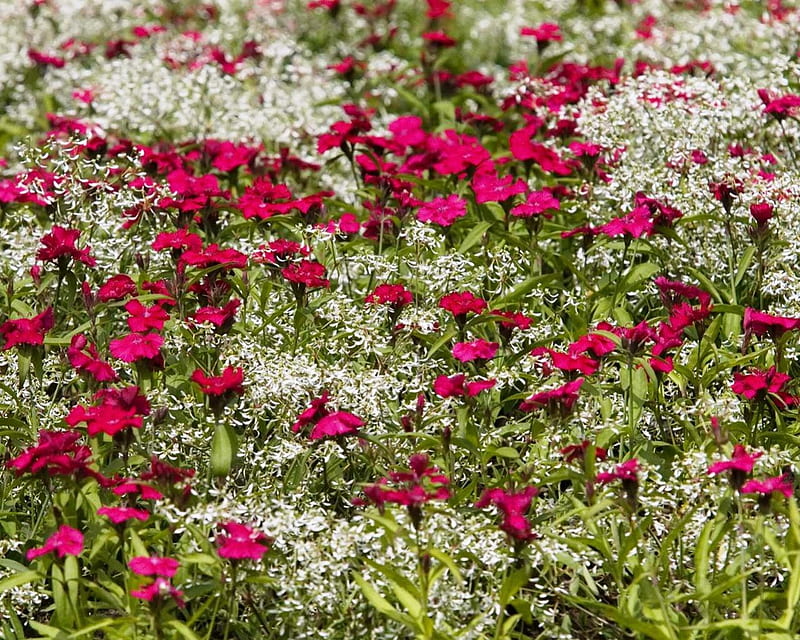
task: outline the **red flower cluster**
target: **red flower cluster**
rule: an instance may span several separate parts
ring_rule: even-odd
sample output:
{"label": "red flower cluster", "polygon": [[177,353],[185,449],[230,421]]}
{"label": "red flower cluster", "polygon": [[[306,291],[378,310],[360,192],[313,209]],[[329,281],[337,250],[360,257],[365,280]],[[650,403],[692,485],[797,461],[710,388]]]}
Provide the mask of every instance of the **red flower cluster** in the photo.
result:
{"label": "red flower cluster", "polygon": [[326,406],[329,399],[328,391],[324,391],[321,397],[313,400],[310,407],[301,414],[291,428],[296,433],[313,424],[309,437],[312,440],[349,435],[356,435],[360,427],[364,426],[363,420],[354,414],[342,411],[331,412]]}
{"label": "red flower cluster", "polygon": [[243,559],[260,560],[269,550],[267,544],[271,541],[265,534],[258,532],[246,525],[235,522],[228,522],[218,524],[226,532],[217,536],[218,553],[220,557],[232,560],[239,560]]}
{"label": "red flower cluster", "polygon": [[96,266],[96,259],[89,255],[90,247],[79,249],[74,245],[81,233],[79,229],[68,229],[54,225],[49,233],[45,234],[41,239],[42,247],[37,251],[36,258],[44,262],[58,262],[60,267],[66,268],[69,259],[82,262],[88,266],[92,267]]}
{"label": "red flower cluster", "polygon": [[12,320],[8,320],[0,326],[0,332],[6,341],[3,349],[7,350],[17,345],[42,345],[44,342],[44,336],[54,325],[54,315],[52,307],[48,307],[46,310],[32,318],[23,318]]}
{"label": "red flower cluster", "polygon": [[530,508],[533,499],[538,493],[538,489],[533,486],[529,486],[517,492],[497,488],[485,490],[475,505],[476,508],[484,508],[492,504],[496,506],[503,516],[500,528],[508,534],[512,539],[525,542],[535,539],[539,536],[532,532],[532,526],[525,516]]}
{"label": "red flower cluster", "polygon": [[84,537],[81,532],[65,524],[60,526],[58,530],[47,539],[42,547],[29,549],[26,554],[27,561],[30,561],[38,557],[54,551],[59,558],[63,558],[68,555],[78,556],[82,552],[84,543]]}

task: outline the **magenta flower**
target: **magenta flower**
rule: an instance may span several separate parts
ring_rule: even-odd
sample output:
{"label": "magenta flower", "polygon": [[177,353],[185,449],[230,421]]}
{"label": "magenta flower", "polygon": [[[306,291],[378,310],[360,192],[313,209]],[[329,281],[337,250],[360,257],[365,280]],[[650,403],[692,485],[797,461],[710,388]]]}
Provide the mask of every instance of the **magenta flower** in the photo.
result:
{"label": "magenta flower", "polygon": [[13,320],[8,320],[0,326],[0,333],[7,340],[2,350],[7,350],[17,345],[42,345],[44,342],[44,336],[54,325],[54,315],[52,307],[48,307],[46,310],[32,318],[21,318]]}
{"label": "magenta flower", "polygon": [[143,333],[152,329],[159,331],[163,328],[164,324],[169,318],[169,314],[159,305],[145,306],[139,301],[134,299],[126,303],[124,308],[131,315],[126,320],[129,328],[132,332]]}
{"label": "magenta flower", "polygon": [[422,204],[417,213],[417,217],[420,221],[434,223],[446,227],[452,225],[456,219],[463,217],[467,214],[467,204],[464,199],[454,194],[445,198],[439,197],[429,202]]}
{"label": "magenta flower", "polygon": [[452,353],[455,358],[462,362],[468,362],[480,359],[485,360],[493,358],[497,351],[499,344],[495,342],[490,342],[483,339],[478,339],[468,342],[463,342],[457,343],[453,346]]}
{"label": "magenta flower", "polygon": [[354,414],[343,411],[338,411],[329,414],[320,419],[313,427],[309,436],[310,440],[316,440],[328,437],[334,437],[348,435],[354,435],[358,433],[358,428],[364,426],[363,420]]}
{"label": "magenta flower", "polygon": [[401,284],[379,284],[372,293],[366,296],[365,302],[372,304],[382,304],[391,305],[399,309],[409,304],[413,301],[413,294]]}
{"label": "magenta flower", "polygon": [[475,173],[471,185],[476,198],[476,203],[499,202],[503,202],[517,195],[526,191],[527,187],[524,181],[520,179],[516,180],[510,175],[502,177],[498,176],[492,164],[488,170],[480,170]]}
{"label": "magenta flower", "polygon": [[570,414],[578,399],[578,393],[583,383],[583,378],[579,378],[564,385],[548,391],[541,391],[532,395],[532,396],[520,404],[519,408],[523,411],[533,411],[537,409],[544,409],[551,415],[567,417]]}
{"label": "magenta flower", "polygon": [[27,560],[30,561],[38,557],[46,554],[55,551],[59,558],[63,558],[67,555],[79,556],[83,549],[84,537],[81,532],[67,525],[61,525],[57,531],[47,539],[42,547],[30,549],[26,555]]}
{"label": "magenta flower", "polygon": [[537,534],[533,533],[531,525],[526,516],[533,499],[538,493],[538,489],[533,486],[529,486],[517,492],[508,492],[500,488],[486,489],[474,506],[478,508],[484,508],[492,504],[496,506],[503,516],[500,528],[508,534],[511,538],[522,542],[526,542],[538,538]]}
{"label": "magenta flower", "polygon": [[465,320],[467,314],[471,312],[478,314],[482,313],[487,307],[486,301],[476,296],[470,292],[453,292],[442,297],[439,302],[439,307],[452,313],[456,320]]}
{"label": "magenta flower", "polygon": [[540,215],[546,218],[552,218],[552,211],[559,210],[560,206],[560,202],[550,191],[544,190],[529,192],[525,202],[514,206],[510,211],[511,215],[522,218],[529,218]]}
{"label": "magenta flower", "polygon": [[135,282],[128,275],[122,274],[114,275],[100,287],[97,294],[98,298],[101,302],[106,302],[123,299],[127,297],[137,295],[137,287]]}
{"label": "magenta flower", "polygon": [[228,522],[218,524],[226,532],[217,536],[218,556],[232,560],[239,560],[243,559],[260,560],[269,550],[267,544],[271,541],[265,534],[258,532],[246,525],[234,522]]}
{"label": "magenta flower", "polygon": [[149,519],[150,513],[145,510],[129,507],[102,507],[97,510],[98,515],[106,516],[113,524],[121,524],[133,519],[141,521],[145,521]]}
{"label": "magenta flower", "polygon": [[77,334],[72,337],[70,345],[67,349],[67,354],[69,362],[76,370],[87,373],[99,382],[106,382],[115,381],[119,378],[113,368],[106,362],[100,359],[96,346],[88,343],[86,337],[82,334]]}
{"label": "magenta flower", "polygon": [[601,484],[607,484],[617,480],[624,482],[629,482],[638,483],[639,460],[635,458],[629,460],[616,466],[612,471],[599,473],[597,475],[597,481]]}
{"label": "magenta flower", "polygon": [[[533,357],[546,356],[552,364],[552,367],[566,373],[576,371],[584,375],[590,375],[596,372],[601,364],[598,361],[588,356],[581,354],[563,353],[544,347],[537,347],[530,352]],[[552,371],[550,363],[544,361],[543,366],[545,374],[548,375]]]}
{"label": "magenta flower", "polygon": [[[422,518],[422,506],[427,502],[434,500],[448,500],[452,495],[448,487],[450,481],[436,466],[431,466],[428,455],[418,453],[409,457],[409,470],[390,472],[388,477],[381,478],[374,484],[365,486],[363,490],[366,497],[382,511],[386,503],[398,504],[407,508],[415,528],[419,528]],[[366,504],[361,498],[355,498],[352,503],[361,505]]]}
{"label": "magenta flower", "polygon": [[67,259],[71,258],[92,267],[96,266],[96,260],[89,255],[90,247],[79,249],[74,245],[81,232],[77,229],[68,229],[54,225],[49,233],[45,234],[41,239],[42,247],[37,251],[36,258],[44,262],[61,262],[62,258]]}
{"label": "magenta flower", "polygon": [[184,602],[182,598],[183,592],[174,587],[171,583],[169,579],[159,576],[157,576],[153,582],[143,586],[130,592],[132,596],[149,602],[161,602],[167,598],[171,598],[175,600],[176,604],[180,607],[184,607]]}
{"label": "magenta flower", "polygon": [[207,395],[218,396],[236,394],[240,395],[245,391],[242,385],[243,379],[243,370],[241,367],[235,368],[228,365],[220,376],[208,376],[200,369],[196,369],[191,376],[191,380],[199,385],[202,392]]}
{"label": "magenta flower", "polygon": [[707,473],[713,475],[729,472],[729,480],[731,485],[735,490],[740,491],[744,484],[747,477],[752,471],[756,460],[762,456],[763,452],[755,451],[752,453],[748,453],[743,445],[735,444],[732,459],[714,463],[708,467]]}
{"label": "magenta flower", "polygon": [[128,563],[130,569],[136,574],[146,576],[160,576],[170,578],[174,576],[178,570],[179,564],[178,560],[169,557],[149,556],[138,556],[130,559]]}
{"label": "magenta flower", "polygon": [[773,340],[777,340],[787,332],[800,328],[800,318],[793,318],[771,315],[753,308],[747,307],[745,310],[743,320],[743,326],[746,341],[751,334],[760,337],[767,335]]}
{"label": "magenta flower", "polygon": [[734,381],[731,388],[736,393],[751,401],[761,401],[770,396],[776,399],[776,403],[783,409],[798,403],[798,398],[784,391],[784,385],[791,380],[790,375],[778,372],[774,366],[767,370],[752,369],[747,373],[733,373]]}
{"label": "magenta flower", "polygon": [[742,485],[739,493],[754,493],[761,494],[768,497],[775,493],[782,493],[787,499],[793,495],[794,489],[792,482],[784,475],[776,477],[770,477],[761,481],[757,480],[751,480]]}
{"label": "magenta flower", "polygon": [[433,385],[433,389],[436,394],[443,398],[454,397],[473,397],[485,390],[495,386],[497,380],[481,380],[466,382],[466,376],[463,374],[457,374],[449,377],[445,375],[438,376]]}
{"label": "magenta flower", "polygon": [[286,280],[306,287],[313,288],[320,287],[325,288],[330,285],[330,281],[323,276],[327,275],[325,266],[318,262],[307,260],[302,261],[291,264],[280,271]]}
{"label": "magenta flower", "polygon": [[131,333],[126,336],[111,341],[109,345],[109,350],[113,356],[125,362],[133,362],[144,359],[153,359],[158,357],[164,341],[163,337],[156,333],[141,334],[139,333]]}

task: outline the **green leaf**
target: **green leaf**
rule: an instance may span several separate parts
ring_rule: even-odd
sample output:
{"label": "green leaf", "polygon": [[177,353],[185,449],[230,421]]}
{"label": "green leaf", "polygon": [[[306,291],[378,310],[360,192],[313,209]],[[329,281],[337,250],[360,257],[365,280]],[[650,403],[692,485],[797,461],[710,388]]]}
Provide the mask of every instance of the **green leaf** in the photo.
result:
{"label": "green leaf", "polygon": [[28,570],[18,573],[17,573],[0,580],[0,593],[8,590],[34,581],[41,577],[38,572],[32,570]]}
{"label": "green leaf", "polygon": [[489,221],[481,221],[475,225],[469,233],[464,239],[458,248],[459,253],[465,253],[477,243],[482,237],[493,225],[493,223]]}
{"label": "green leaf", "polygon": [[183,623],[174,619],[172,619],[166,622],[166,626],[173,628],[184,638],[187,640],[200,640],[200,638],[188,627]]}
{"label": "green leaf", "polygon": [[527,584],[530,578],[530,567],[524,566],[513,571],[505,577],[500,589],[499,596],[499,602],[501,609],[504,609],[520,590],[523,587]]}
{"label": "green leaf", "polygon": [[367,600],[378,612],[392,619],[403,623],[412,628],[417,628],[414,620],[407,615],[400,612],[387,600],[380,595],[360,574],[354,572],[353,577]]}

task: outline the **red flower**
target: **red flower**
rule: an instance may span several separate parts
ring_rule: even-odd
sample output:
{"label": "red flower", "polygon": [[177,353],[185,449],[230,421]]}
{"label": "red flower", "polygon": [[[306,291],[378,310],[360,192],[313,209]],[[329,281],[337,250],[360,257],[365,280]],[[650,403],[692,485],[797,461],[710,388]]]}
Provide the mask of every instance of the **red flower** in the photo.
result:
{"label": "red flower", "polygon": [[486,301],[473,295],[471,292],[456,292],[445,295],[441,298],[438,306],[452,313],[456,319],[465,319],[467,314],[471,312],[478,314],[482,313],[487,307]]}
{"label": "red flower", "polygon": [[310,440],[316,440],[328,437],[334,437],[348,435],[353,435],[358,433],[358,428],[364,425],[363,420],[354,414],[342,411],[338,411],[329,414],[321,418],[314,426],[309,436]]}
{"label": "red flower", "polygon": [[512,176],[499,177],[492,166],[490,170],[480,171],[476,172],[473,177],[471,186],[475,194],[477,203],[496,202],[503,202],[527,190],[526,184],[523,180],[519,179],[515,181]]}
{"label": "red flower", "polygon": [[497,380],[492,380],[465,382],[465,374],[457,374],[449,377],[445,375],[438,376],[433,385],[434,392],[441,397],[445,398],[452,397],[472,397],[487,389],[494,387]]}
{"label": "red flower", "polygon": [[0,326],[0,332],[6,340],[3,350],[7,350],[14,346],[21,344],[26,345],[42,345],[44,341],[44,336],[54,325],[54,315],[52,307],[48,307],[46,310],[32,318],[23,318],[12,320],[8,320]]}
{"label": "red flower", "polygon": [[243,380],[243,369],[227,366],[221,376],[208,376],[200,369],[195,370],[191,376],[191,380],[199,385],[203,393],[208,395],[219,396],[227,394],[237,394],[241,395],[244,391],[242,384]]}
{"label": "red flower", "polygon": [[107,363],[99,358],[97,348],[93,345],[88,343],[86,337],[82,334],[75,334],[71,340],[70,346],[67,349],[67,355],[70,363],[76,370],[85,372],[92,376],[96,381],[103,382],[115,381],[119,378],[113,368]]}
{"label": "red flower", "polygon": [[[374,484],[366,486],[363,490],[366,497],[382,510],[386,503],[391,503],[406,506],[415,528],[419,527],[422,517],[421,506],[427,502],[434,500],[448,500],[452,494],[448,488],[449,480],[436,466],[430,466],[430,458],[425,454],[413,454],[409,459],[409,470],[390,472],[388,477],[381,478]],[[364,504],[363,500],[355,499],[353,504]]]}
{"label": "red flower", "polygon": [[149,576],[162,576],[168,578],[173,577],[177,572],[179,565],[178,560],[169,557],[147,556],[138,556],[130,559],[128,563],[130,569],[138,575]]}
{"label": "red flower", "polygon": [[769,497],[774,493],[782,493],[787,499],[793,495],[794,489],[792,482],[784,475],[780,476],[767,478],[763,481],[755,480],[750,480],[741,486],[740,493],[758,493]]}
{"label": "red flower", "polygon": [[760,89],[756,92],[764,104],[764,113],[771,115],[778,120],[782,120],[788,117],[795,115],[800,109],[800,95],[789,94],[773,98],[773,94],[768,89]]}
{"label": "red flower", "polygon": [[184,607],[184,602],[182,598],[183,592],[174,587],[168,579],[158,575],[153,582],[138,589],[130,591],[131,596],[148,601],[161,601],[167,597],[173,598],[179,607]]}
{"label": "red flower", "polygon": [[525,411],[531,411],[539,409],[545,409],[550,415],[560,415],[565,417],[570,414],[579,396],[579,391],[584,381],[582,377],[557,388],[547,391],[537,393],[521,403],[520,410]]}
{"label": "red flower", "polygon": [[[587,451],[591,445],[591,442],[587,440],[583,440],[581,443],[573,445],[569,445],[559,450],[566,462],[580,461],[583,462]],[[607,456],[607,450],[601,447],[595,446],[595,459],[599,461],[605,460]]]}
{"label": "red flower", "polygon": [[100,301],[105,302],[124,299],[125,297],[137,295],[137,287],[135,282],[127,275],[123,274],[119,274],[112,277],[104,284],[99,289],[97,295]]}
{"label": "red flower", "polygon": [[27,560],[30,561],[38,557],[54,551],[60,559],[68,555],[79,556],[83,549],[84,537],[81,532],[65,524],[60,526],[58,530],[46,540],[44,546],[28,550],[26,556]]}
{"label": "red flower", "polygon": [[217,266],[224,270],[239,269],[245,269],[247,265],[247,256],[238,250],[230,248],[221,250],[217,244],[212,244],[202,250],[194,250],[190,249],[184,252],[181,256],[181,262],[187,265],[205,269],[213,266]]}
{"label": "red flower", "polygon": [[499,344],[495,342],[489,342],[483,339],[477,339],[470,342],[463,342],[457,343],[453,346],[452,353],[455,358],[462,362],[467,362],[479,359],[486,360],[493,358],[497,351]]}
{"label": "red flower", "polygon": [[533,486],[529,486],[517,492],[508,492],[500,488],[486,489],[474,506],[478,508],[484,508],[492,504],[496,506],[502,514],[503,518],[500,528],[512,538],[521,541],[529,541],[538,537],[532,531],[530,523],[525,516],[530,508],[532,500],[538,493],[538,489]]}
{"label": "red flower", "polygon": [[267,544],[271,541],[265,534],[256,531],[246,525],[234,522],[227,522],[218,524],[226,533],[217,536],[218,553],[220,557],[235,560],[245,559],[260,560],[269,550]]}
{"label": "red flower", "polygon": [[639,460],[635,458],[629,460],[616,466],[612,471],[599,473],[597,475],[597,482],[603,484],[607,484],[616,480],[624,482],[629,482],[638,483]]}
{"label": "red flower", "polygon": [[429,202],[422,204],[417,213],[417,217],[420,221],[434,223],[446,227],[452,225],[456,219],[466,216],[467,212],[467,202],[462,198],[454,194],[445,198],[439,197]]}
{"label": "red flower", "polygon": [[185,227],[172,232],[160,232],[151,246],[155,251],[162,251],[166,249],[181,250],[192,250],[198,252],[202,250],[202,238],[198,235],[188,231]]}
{"label": "red flower", "polygon": [[747,307],[744,312],[743,322],[743,326],[746,341],[751,334],[760,337],[768,335],[774,340],[778,340],[784,333],[800,328],[800,318],[794,318],[775,316]]}
{"label": "red flower", "polygon": [[150,515],[149,511],[128,507],[102,507],[97,510],[98,515],[103,515],[107,517],[115,524],[119,524],[134,519],[142,521],[146,521]]}
{"label": "red flower", "polygon": [[366,296],[365,302],[373,304],[387,304],[399,309],[409,304],[413,301],[413,294],[401,284],[379,284],[372,293]]}
{"label": "red flower", "polygon": [[320,263],[315,261],[304,260],[296,263],[293,263],[281,270],[282,275],[289,281],[309,288],[326,287],[330,286],[330,281],[324,277],[326,273],[326,267]]}
{"label": "red flower", "polygon": [[40,430],[38,444],[27,449],[20,455],[6,462],[7,467],[14,470],[18,476],[24,473],[36,474],[40,472],[45,472],[50,476],[76,474],[80,476],[96,474],[87,467],[92,453],[90,448],[84,445],[78,445],[77,442],[81,437],[79,433],[68,431],[54,431]]}
{"label": "red flower", "polygon": [[774,397],[779,405],[784,408],[794,405],[798,402],[798,398],[783,391],[784,385],[791,380],[789,375],[778,372],[774,366],[767,370],[751,369],[749,373],[733,373],[734,381],[732,385],[733,391],[751,401],[760,401],[765,399],[770,395]]}
{"label": "red flower", "polygon": [[[553,367],[563,372],[568,372],[577,371],[585,375],[590,375],[596,372],[601,364],[588,356],[576,353],[563,353],[544,347],[537,347],[530,352],[534,357],[545,356],[549,357]],[[551,370],[549,364],[545,362],[543,366],[545,373],[549,374]]]}
{"label": "red flower", "polygon": [[559,210],[560,206],[560,202],[550,191],[544,190],[529,192],[525,202],[514,206],[510,211],[511,215],[518,217],[527,218],[541,214],[546,218],[552,218],[550,211]]}
{"label": "red flower", "polygon": [[157,304],[147,307],[137,300],[131,300],[126,303],[124,308],[131,316],[127,318],[127,323],[131,331],[141,333],[148,331],[151,329],[158,331],[162,330],[165,322],[169,319],[169,315],[162,307]]}
{"label": "red flower", "polygon": [[758,451],[748,454],[744,445],[736,444],[734,448],[733,454],[731,459],[714,463],[708,467],[708,473],[713,475],[722,473],[726,471],[739,472],[746,474],[752,473],[753,468],[756,460],[764,454]]}
{"label": "red flower", "polygon": [[82,262],[91,267],[96,266],[96,260],[89,255],[90,246],[80,250],[74,245],[81,232],[77,229],[68,229],[54,225],[49,233],[45,234],[41,239],[42,247],[37,251],[36,258],[44,262],[59,262],[61,258],[70,258]]}
{"label": "red flower", "polygon": [[520,36],[531,36],[535,38],[538,43],[543,42],[559,42],[563,40],[563,37],[557,24],[551,23],[543,23],[536,27],[522,27],[520,31]]}
{"label": "red flower", "polygon": [[749,209],[751,215],[759,227],[764,227],[773,216],[774,212],[772,205],[763,201],[762,203],[757,203],[751,204]]}
{"label": "red flower", "polygon": [[163,344],[164,340],[162,336],[156,333],[141,334],[139,333],[132,333],[122,338],[112,340],[109,345],[109,350],[114,357],[126,362],[134,362],[143,359],[156,359],[160,354],[160,350]]}
{"label": "red flower", "polygon": [[100,404],[102,405],[87,408],[82,405],[78,405],[72,409],[65,419],[68,424],[73,427],[82,421],[86,423],[88,435],[93,437],[101,432],[112,436],[123,430],[134,428],[141,428],[143,424],[142,417],[135,414],[134,409],[124,409],[116,406]]}

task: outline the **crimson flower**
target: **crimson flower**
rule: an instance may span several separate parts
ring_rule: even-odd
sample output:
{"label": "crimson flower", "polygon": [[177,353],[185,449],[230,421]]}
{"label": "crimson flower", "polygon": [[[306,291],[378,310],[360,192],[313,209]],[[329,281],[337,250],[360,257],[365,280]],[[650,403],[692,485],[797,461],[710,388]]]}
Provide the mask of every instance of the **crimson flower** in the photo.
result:
{"label": "crimson flower", "polygon": [[733,373],[733,379],[732,390],[736,393],[751,401],[762,401],[771,395],[782,409],[798,403],[798,398],[783,391],[784,385],[791,380],[790,375],[778,372],[774,366],[767,370],[751,369],[749,373]]}
{"label": "crimson flower", "polygon": [[164,340],[162,336],[156,333],[149,333],[145,334],[135,333],[131,333],[126,336],[111,341],[109,345],[109,350],[113,356],[125,362],[133,362],[144,359],[156,359],[160,354],[160,350],[163,344]]}
{"label": "crimson flower", "polygon": [[467,382],[465,374],[457,374],[449,377],[445,375],[438,376],[433,385],[433,389],[436,394],[443,398],[454,397],[472,397],[487,389],[494,387],[497,380],[482,380]]}
{"label": "crimson flower", "polygon": [[61,475],[75,475],[79,477],[91,476],[101,481],[105,479],[99,473],[89,468],[92,452],[88,446],[78,444],[80,433],[69,431],[54,431],[40,430],[37,444],[25,450],[22,454],[6,462],[7,467],[14,470],[18,476],[25,473],[36,474],[42,472],[50,476]]}
{"label": "crimson flower", "polygon": [[800,95],[789,94],[777,97],[774,97],[772,93],[766,89],[759,89],[757,92],[759,97],[764,104],[764,113],[771,115],[778,120],[782,120],[787,117],[795,115],[800,109]]}
{"label": "crimson flower", "polygon": [[304,287],[313,288],[320,287],[325,288],[330,285],[330,281],[324,277],[326,273],[326,269],[324,265],[316,261],[302,260],[302,261],[291,264],[280,271],[286,280]]}
{"label": "crimson flower", "polygon": [[74,245],[81,233],[79,229],[68,229],[54,225],[49,233],[45,234],[41,239],[42,247],[37,251],[36,258],[44,262],[57,262],[66,269],[66,262],[61,260],[71,258],[92,267],[96,266],[96,260],[89,255],[90,246],[80,250]]}
{"label": "crimson flower", "polygon": [[747,476],[752,472],[756,460],[764,454],[759,451],[748,453],[743,445],[735,444],[732,459],[716,462],[709,466],[707,472],[711,475],[715,475],[729,471],[729,478],[731,486],[736,490],[740,490],[744,484]]}
{"label": "crimson flower", "polygon": [[109,518],[110,521],[115,524],[121,524],[129,520],[133,520],[146,521],[150,515],[149,511],[128,507],[102,507],[97,510],[98,515],[103,515]]}
{"label": "crimson flower", "polygon": [[525,36],[534,37],[537,41],[537,43],[552,42],[559,42],[563,40],[563,37],[557,24],[545,22],[536,27],[522,27],[520,31],[520,36]]}
{"label": "crimson flower", "polygon": [[[534,357],[544,356],[548,357],[553,367],[565,373],[577,371],[584,375],[590,375],[596,372],[601,364],[598,361],[588,356],[581,354],[563,353],[544,347],[537,347],[530,352]],[[545,373],[549,374],[551,370],[549,363],[545,362],[543,366]]]}
{"label": "crimson flower", "polygon": [[742,485],[739,493],[755,493],[770,496],[774,493],[782,493],[787,499],[793,495],[794,489],[792,482],[784,475],[776,477],[770,477],[763,480],[751,480]]}
{"label": "crimson flower", "polygon": [[264,533],[258,532],[246,525],[235,522],[228,522],[218,524],[226,532],[217,536],[218,556],[232,560],[239,560],[243,559],[260,560],[269,550],[267,544],[271,541]]}
{"label": "crimson flower", "polygon": [[364,426],[363,420],[350,412],[338,411],[329,414],[320,419],[314,426],[311,431],[309,437],[312,441],[328,437],[334,437],[348,435],[353,435],[358,433],[358,428]]}
{"label": "crimson flower", "polygon": [[485,360],[493,358],[497,351],[499,344],[495,342],[490,342],[483,339],[478,339],[468,342],[461,342],[457,343],[453,346],[452,353],[455,358],[463,363],[480,359]]}
{"label": "crimson flower", "polygon": [[497,507],[503,516],[500,528],[516,541],[525,542],[535,539],[539,536],[532,532],[531,523],[527,520],[526,515],[529,510],[533,499],[538,493],[538,489],[534,486],[529,486],[517,492],[497,488],[485,490],[474,506],[478,508],[485,508],[491,504]]}
{"label": "crimson flower", "polygon": [[478,314],[482,313],[487,307],[486,301],[476,296],[470,292],[453,292],[442,297],[439,302],[439,307],[452,313],[455,319],[463,321],[466,319],[466,315],[471,312]]}
{"label": "crimson flower", "polygon": [[761,228],[765,227],[774,214],[774,210],[771,204],[764,202],[756,203],[750,205],[749,209],[751,215],[759,227]]}
{"label": "crimson flower", "polygon": [[76,370],[88,373],[97,381],[102,382],[116,381],[119,378],[113,368],[106,362],[100,359],[96,346],[88,343],[86,337],[82,334],[77,334],[72,337],[70,345],[67,349],[67,356],[70,363]]}
{"label": "crimson flower", "polygon": [[597,481],[602,484],[607,484],[617,480],[624,482],[638,482],[639,461],[635,457],[629,460],[616,466],[612,471],[599,473],[597,475]]}
{"label": "crimson flower", "polygon": [[8,320],[0,326],[0,333],[5,338],[6,342],[3,349],[7,350],[17,345],[42,345],[44,342],[44,336],[54,325],[54,315],[52,307],[48,307],[47,309],[32,318],[21,318],[13,320]]}
{"label": "crimson flower", "polygon": [[34,548],[27,551],[26,557],[29,562],[38,557],[54,551],[60,559],[68,555],[79,556],[83,549],[84,539],[83,533],[65,524],[60,526],[58,530],[46,540],[43,546],[38,548]]}
{"label": "crimson flower", "polygon": [[492,166],[489,170],[479,171],[474,174],[472,181],[471,186],[475,195],[477,203],[498,202],[503,202],[527,190],[526,184],[522,179],[515,180],[511,175],[499,177]]}
{"label": "crimson flower", "polygon": [[[559,449],[566,463],[577,461],[583,462],[587,451],[591,445],[591,441],[585,440],[577,444],[567,446],[561,449]],[[605,460],[607,456],[607,449],[595,445],[595,459],[599,461]]]}
{"label": "crimson flower", "polygon": [[467,212],[467,201],[457,195],[453,194],[446,198],[438,197],[431,201],[422,204],[417,213],[417,217],[420,221],[434,223],[444,227],[452,225],[456,219],[466,216]]}
{"label": "crimson flower", "polygon": [[138,575],[149,576],[160,576],[170,578],[174,576],[178,570],[179,564],[178,560],[169,557],[149,556],[138,556],[130,559],[128,565],[131,570]]}
{"label": "crimson flower", "polygon": [[221,376],[208,376],[200,369],[195,370],[191,376],[191,380],[199,385],[202,392],[207,395],[218,396],[236,394],[241,395],[244,391],[242,384],[243,380],[243,369],[227,366]]}
{"label": "crimson flower", "polygon": [[132,332],[143,333],[152,329],[159,331],[163,329],[164,324],[169,318],[169,314],[159,305],[145,306],[138,300],[131,300],[125,304],[124,308],[131,315],[126,319],[129,328]]}
{"label": "crimson flower", "polygon": [[521,403],[520,410],[525,411],[531,411],[539,409],[543,409],[550,415],[566,417],[570,414],[579,396],[579,391],[584,381],[583,377],[575,380],[571,381],[560,387],[550,390],[537,393],[533,395]]}
{"label": "crimson flower", "polygon": [[365,302],[372,304],[382,304],[391,305],[396,308],[401,308],[409,304],[413,301],[413,294],[401,284],[379,284],[372,293],[366,296]]}
{"label": "crimson flower", "polygon": [[767,335],[773,340],[777,340],[787,332],[800,328],[800,318],[793,318],[771,315],[753,308],[747,307],[744,312],[743,322],[743,326],[746,342],[751,334],[760,337]]}
{"label": "crimson flower", "polygon": [[98,298],[101,302],[108,302],[114,300],[120,300],[126,297],[137,295],[137,287],[135,282],[128,275],[122,274],[114,275],[100,287],[97,294]]}
{"label": "crimson flower", "polygon": [[[422,517],[421,506],[427,502],[434,500],[448,500],[452,495],[448,487],[450,481],[436,466],[431,466],[429,457],[425,454],[418,453],[409,457],[409,470],[390,472],[388,477],[382,478],[372,485],[365,486],[363,490],[366,497],[382,511],[386,503],[391,503],[406,506],[415,528],[419,528]],[[353,504],[364,504],[363,500],[355,499]]]}
{"label": "crimson flower", "polygon": [[560,202],[549,190],[531,191],[527,197],[525,202],[514,206],[510,211],[511,215],[522,218],[529,218],[534,216],[541,215],[546,218],[552,218],[552,211],[559,210],[560,206]]}
{"label": "crimson flower", "polygon": [[175,600],[176,604],[180,607],[184,607],[184,602],[182,598],[183,592],[179,590],[171,584],[170,580],[161,576],[157,576],[153,582],[138,589],[130,591],[131,596],[153,603],[158,603],[169,597]]}
{"label": "crimson flower", "polygon": [[185,228],[182,228],[175,231],[169,232],[160,232],[151,246],[156,251],[162,251],[168,249],[183,251],[188,250],[201,251],[203,242],[201,237]]}

